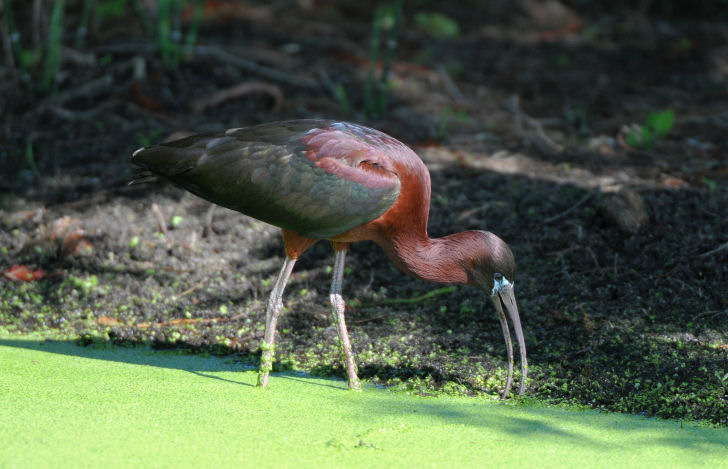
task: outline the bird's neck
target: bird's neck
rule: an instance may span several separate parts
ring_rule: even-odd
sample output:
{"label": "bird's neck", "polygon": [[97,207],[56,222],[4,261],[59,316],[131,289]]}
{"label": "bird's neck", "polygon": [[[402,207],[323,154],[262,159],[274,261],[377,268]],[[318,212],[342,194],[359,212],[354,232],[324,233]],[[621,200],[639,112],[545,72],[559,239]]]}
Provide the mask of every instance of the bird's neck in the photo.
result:
{"label": "bird's neck", "polygon": [[464,233],[460,233],[440,238],[429,238],[425,232],[419,235],[412,233],[407,233],[403,236],[395,237],[380,245],[392,262],[401,270],[413,277],[432,282],[450,284],[468,284],[468,277],[465,267],[468,261],[462,250],[458,238]]}
{"label": "bird's neck", "polygon": [[467,232],[451,235],[441,238],[429,238],[427,234],[427,226],[431,189],[430,176],[424,164],[411,150],[398,148],[397,151],[404,151],[410,154],[395,165],[402,185],[401,194],[396,203],[381,217],[368,225],[370,236],[382,248],[393,263],[401,270],[411,276],[436,283],[459,284],[467,284],[468,280],[466,269],[468,265],[466,245]]}

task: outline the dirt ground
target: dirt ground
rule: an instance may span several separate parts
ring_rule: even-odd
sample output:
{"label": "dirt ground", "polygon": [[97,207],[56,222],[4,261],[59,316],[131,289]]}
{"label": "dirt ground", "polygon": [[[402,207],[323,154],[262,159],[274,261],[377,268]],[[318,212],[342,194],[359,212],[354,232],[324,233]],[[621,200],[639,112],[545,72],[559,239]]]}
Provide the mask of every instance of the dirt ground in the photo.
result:
{"label": "dirt ground", "polygon": [[[373,13],[364,2],[297,1],[208,1],[195,52],[175,68],[164,68],[154,39],[145,34],[131,8],[120,18],[96,25],[85,46],[66,52],[53,96],[31,95],[5,65],[1,70],[0,194],[0,333],[35,332],[87,342],[141,343],[235,355],[243,364],[257,366],[267,296],[284,257],[278,229],[223,208],[214,209],[208,230],[209,203],[170,185],[126,186],[135,174],[128,158],[136,148],[177,135],[294,118],[325,118],[355,121],[383,130],[413,147],[430,168],[433,186],[429,235],[438,236],[468,229],[488,229],[508,241],[517,259],[516,291],[529,353],[528,396],[608,410],[728,425],[728,18],[723,9],[672,2],[613,3],[573,2],[406,2],[391,73],[386,115],[372,120],[362,113]],[[503,337],[489,300],[467,288],[441,290],[398,272],[374,244],[353,245],[345,278],[348,324],[362,378],[420,393],[444,392],[495,395],[505,382]],[[276,368],[345,377],[327,304],[333,250],[321,241],[297,265],[285,296],[285,312],[278,326]],[[675,123],[664,134],[630,145],[628,126],[648,127],[649,114],[672,109]],[[459,34],[442,38],[416,15],[438,11],[459,23]],[[235,99],[214,103],[215,92],[243,84]],[[70,38],[80,12],[71,8],[66,18]]]}

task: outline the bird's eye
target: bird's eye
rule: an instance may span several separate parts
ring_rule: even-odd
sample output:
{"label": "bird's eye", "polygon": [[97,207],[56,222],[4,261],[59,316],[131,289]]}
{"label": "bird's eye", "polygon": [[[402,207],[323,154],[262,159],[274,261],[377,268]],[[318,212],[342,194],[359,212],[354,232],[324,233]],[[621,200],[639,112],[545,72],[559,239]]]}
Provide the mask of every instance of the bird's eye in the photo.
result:
{"label": "bird's eye", "polygon": [[512,288],[512,283],[500,273],[494,273],[494,284],[493,289],[491,295],[494,295],[501,292],[505,290],[509,287]]}

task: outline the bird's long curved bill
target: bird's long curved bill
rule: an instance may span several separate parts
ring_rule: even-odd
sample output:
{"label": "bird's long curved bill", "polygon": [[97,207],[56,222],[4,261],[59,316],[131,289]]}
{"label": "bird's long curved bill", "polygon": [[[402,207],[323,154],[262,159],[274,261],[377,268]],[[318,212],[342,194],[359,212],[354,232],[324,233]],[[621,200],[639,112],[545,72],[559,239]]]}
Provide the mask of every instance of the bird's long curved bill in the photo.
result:
{"label": "bird's long curved bill", "polygon": [[525,342],[516,301],[514,293],[513,284],[507,284],[493,293],[492,298],[496,311],[501,322],[503,333],[507,348],[509,365],[508,375],[505,389],[502,396],[503,398],[507,397],[512,383],[513,361],[513,355],[511,339],[504,309],[505,309],[514,329],[519,348],[521,367],[521,381],[519,391],[519,396],[525,392],[525,388],[527,376],[527,359]]}

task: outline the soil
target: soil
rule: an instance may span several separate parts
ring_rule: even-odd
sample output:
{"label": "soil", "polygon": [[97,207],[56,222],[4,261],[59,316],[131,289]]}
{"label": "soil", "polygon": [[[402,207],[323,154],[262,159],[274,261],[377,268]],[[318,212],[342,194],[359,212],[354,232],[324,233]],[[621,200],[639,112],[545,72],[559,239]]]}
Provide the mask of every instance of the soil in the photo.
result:
{"label": "soil", "polygon": [[[728,18],[720,8],[691,7],[678,2],[642,2],[640,9],[618,2],[479,2],[406,4],[392,66],[385,115],[370,119],[363,112],[373,11],[363,2],[244,2],[208,1],[194,52],[176,66],[164,66],[153,36],[146,34],[131,7],[117,18],[97,19],[85,44],[66,52],[53,94],[41,95],[29,80],[18,80],[7,65],[1,69],[2,120],[0,154],[0,333],[39,333],[88,343],[97,340],[233,354],[245,364],[258,365],[267,296],[284,257],[278,229],[209,203],[168,184],[127,186],[135,173],[128,160],[135,148],[184,134],[296,118],[346,119],[378,128],[413,146],[432,174],[431,237],[469,229],[488,229],[507,241],[517,257],[516,293],[530,355],[527,396],[608,410],[728,425],[728,78]],[[362,243],[352,246],[345,278],[348,325],[362,378],[420,393],[442,392],[496,395],[505,382],[504,342],[489,299],[467,288],[437,290],[396,270],[374,244]],[[284,314],[278,326],[275,368],[344,377],[327,300],[334,251],[321,241],[298,262],[286,293]],[[438,11],[459,23],[459,34],[440,38],[435,28],[416,21],[417,14]],[[649,128],[657,111],[673,110],[674,122],[663,132],[637,143],[627,128]],[[64,39],[71,44],[81,11],[70,2]],[[248,83],[236,98],[219,103],[211,99],[217,91]],[[29,12],[17,11],[21,31]]]}

